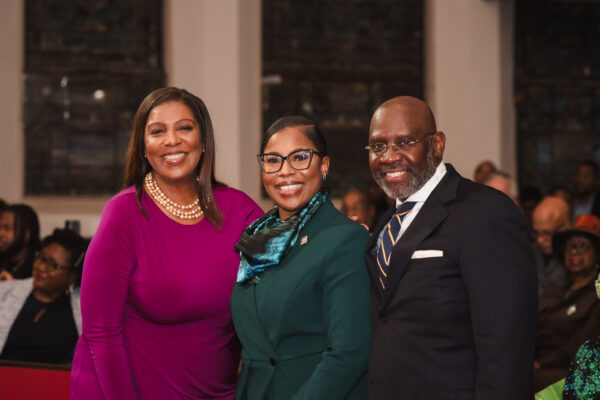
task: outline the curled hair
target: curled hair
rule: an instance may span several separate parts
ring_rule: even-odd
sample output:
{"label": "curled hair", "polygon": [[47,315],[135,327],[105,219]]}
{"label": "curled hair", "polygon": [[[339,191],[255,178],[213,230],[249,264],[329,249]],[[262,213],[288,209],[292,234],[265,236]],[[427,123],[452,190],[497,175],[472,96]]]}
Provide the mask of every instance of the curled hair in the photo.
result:
{"label": "curled hair", "polygon": [[80,284],[84,257],[89,242],[78,234],[70,229],[60,229],[56,228],[51,235],[47,236],[42,240],[41,245],[42,249],[52,244],[57,244],[64,248],[69,255],[69,260],[70,266],[74,269],[70,270],[75,274],[75,280],[76,284]]}
{"label": "curled hair", "polygon": [[134,118],[132,131],[128,147],[123,187],[135,186],[138,203],[141,211],[146,215],[141,203],[145,175],[153,169],[144,156],[145,152],[144,135],[148,117],[153,108],[167,102],[180,102],[191,110],[200,128],[201,140],[204,150],[196,171],[199,179],[197,185],[199,201],[205,216],[217,228],[221,226],[223,216],[215,201],[213,193],[214,188],[223,184],[217,181],[214,176],[215,160],[215,146],[213,130],[211,119],[204,102],[199,98],[183,89],[172,87],[168,87],[155,90],[146,96],[138,108]]}

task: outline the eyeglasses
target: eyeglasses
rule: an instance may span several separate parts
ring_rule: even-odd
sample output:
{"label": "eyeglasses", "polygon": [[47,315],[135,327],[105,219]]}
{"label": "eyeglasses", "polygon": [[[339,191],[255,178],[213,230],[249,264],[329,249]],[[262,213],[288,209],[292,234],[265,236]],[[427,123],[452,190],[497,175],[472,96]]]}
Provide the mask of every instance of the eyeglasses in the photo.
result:
{"label": "eyeglasses", "polygon": [[570,242],[566,243],[564,247],[565,253],[571,253],[575,249],[575,253],[580,255],[583,254],[587,253],[591,248],[591,244],[590,243],[586,241],[581,241],[583,242]]}
{"label": "eyeglasses", "polygon": [[296,170],[305,170],[309,168],[314,154],[321,156],[321,153],[311,149],[299,149],[290,153],[285,157],[278,154],[271,153],[257,154],[257,158],[263,172],[270,174],[280,171],[283,165],[284,160],[287,160],[291,167]]}
{"label": "eyeglasses", "polygon": [[377,156],[381,156],[387,152],[390,147],[396,152],[405,151],[409,149],[417,143],[422,141],[429,136],[434,135],[437,131],[426,133],[422,138],[416,139],[404,139],[390,144],[384,143],[376,143],[365,146],[366,150],[370,151]]}
{"label": "eyeglasses", "polygon": [[44,264],[47,268],[54,270],[64,270],[73,269],[73,267],[69,266],[65,266],[58,264],[53,258],[44,257],[41,253],[37,252],[35,254],[35,258],[34,262],[40,262]]}

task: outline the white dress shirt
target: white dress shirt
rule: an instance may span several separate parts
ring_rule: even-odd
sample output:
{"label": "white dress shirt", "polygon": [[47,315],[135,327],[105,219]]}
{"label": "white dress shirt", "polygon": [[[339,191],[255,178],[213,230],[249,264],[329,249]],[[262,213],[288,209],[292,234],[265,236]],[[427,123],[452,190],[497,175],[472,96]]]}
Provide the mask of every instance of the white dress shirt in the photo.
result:
{"label": "white dress shirt", "polygon": [[[414,206],[403,219],[401,228],[396,238],[396,243],[410,225],[417,215],[425,202],[432,192],[434,190],[445,175],[447,171],[447,169],[444,163],[440,162],[434,173],[426,183],[418,190],[406,199],[404,202],[396,198],[396,209],[405,202],[416,202]],[[379,251],[381,243],[381,236],[384,230],[382,230],[379,235],[376,250]]]}

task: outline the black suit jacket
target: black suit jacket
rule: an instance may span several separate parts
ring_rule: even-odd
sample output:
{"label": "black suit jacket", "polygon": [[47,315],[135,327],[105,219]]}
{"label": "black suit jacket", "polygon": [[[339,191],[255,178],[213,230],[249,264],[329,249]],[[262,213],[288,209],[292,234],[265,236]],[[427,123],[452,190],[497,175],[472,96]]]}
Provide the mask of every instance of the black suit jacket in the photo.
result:
{"label": "black suit jacket", "polygon": [[[537,306],[537,279],[529,231],[522,213],[508,197],[495,190],[463,178],[447,163],[447,173],[432,193],[393,250],[385,293],[377,283],[375,254],[378,234],[394,213],[392,208],[381,218],[367,247],[366,258],[371,279],[371,309],[374,326],[374,338],[369,368],[369,400],[395,399],[420,400],[456,399],[507,400],[531,399],[531,389]],[[442,257],[411,258],[416,250],[442,250]]]}

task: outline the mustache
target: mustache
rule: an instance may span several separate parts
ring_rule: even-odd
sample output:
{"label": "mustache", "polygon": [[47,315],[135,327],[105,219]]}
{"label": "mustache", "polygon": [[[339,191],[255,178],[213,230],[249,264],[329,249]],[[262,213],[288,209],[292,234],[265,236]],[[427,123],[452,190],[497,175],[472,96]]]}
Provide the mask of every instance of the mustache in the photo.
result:
{"label": "mustache", "polygon": [[377,171],[380,174],[386,174],[386,173],[395,171],[400,170],[406,171],[412,173],[415,171],[413,167],[407,164],[399,163],[384,166],[380,166]]}

